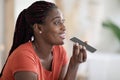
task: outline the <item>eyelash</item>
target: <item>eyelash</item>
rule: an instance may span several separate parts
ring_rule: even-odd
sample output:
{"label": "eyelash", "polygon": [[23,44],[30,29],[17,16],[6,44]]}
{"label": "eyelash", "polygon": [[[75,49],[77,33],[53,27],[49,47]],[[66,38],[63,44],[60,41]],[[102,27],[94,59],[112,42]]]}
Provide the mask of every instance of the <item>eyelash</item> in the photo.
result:
{"label": "eyelash", "polygon": [[54,24],[57,25],[63,25],[65,20],[60,21],[59,19],[59,21],[55,21]]}

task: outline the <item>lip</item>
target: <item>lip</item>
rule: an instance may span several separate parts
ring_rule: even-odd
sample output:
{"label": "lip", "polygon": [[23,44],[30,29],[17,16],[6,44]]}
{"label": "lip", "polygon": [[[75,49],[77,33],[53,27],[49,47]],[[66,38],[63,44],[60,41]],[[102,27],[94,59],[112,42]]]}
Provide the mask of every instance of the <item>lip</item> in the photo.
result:
{"label": "lip", "polygon": [[65,39],[66,35],[67,34],[64,33],[60,34],[60,38]]}

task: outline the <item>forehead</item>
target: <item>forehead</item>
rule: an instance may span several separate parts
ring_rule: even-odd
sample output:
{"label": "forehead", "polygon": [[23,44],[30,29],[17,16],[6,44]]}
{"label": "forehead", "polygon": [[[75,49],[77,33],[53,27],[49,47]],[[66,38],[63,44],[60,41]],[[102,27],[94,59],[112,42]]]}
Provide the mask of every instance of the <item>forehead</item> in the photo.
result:
{"label": "forehead", "polygon": [[59,9],[55,8],[56,9],[53,9],[48,12],[48,17],[47,15],[46,21],[48,19],[49,20],[53,20],[58,18],[63,19],[63,15],[61,11]]}

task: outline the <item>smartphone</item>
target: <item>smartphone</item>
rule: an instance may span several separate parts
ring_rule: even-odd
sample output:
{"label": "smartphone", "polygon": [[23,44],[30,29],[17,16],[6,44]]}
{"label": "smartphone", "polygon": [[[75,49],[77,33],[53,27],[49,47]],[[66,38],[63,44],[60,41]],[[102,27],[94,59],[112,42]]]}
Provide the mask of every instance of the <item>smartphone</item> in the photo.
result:
{"label": "smartphone", "polygon": [[88,51],[92,53],[94,53],[97,49],[93,47],[88,44],[87,44],[81,40],[75,37],[71,38],[70,40],[76,43],[78,43],[83,46],[85,46]]}

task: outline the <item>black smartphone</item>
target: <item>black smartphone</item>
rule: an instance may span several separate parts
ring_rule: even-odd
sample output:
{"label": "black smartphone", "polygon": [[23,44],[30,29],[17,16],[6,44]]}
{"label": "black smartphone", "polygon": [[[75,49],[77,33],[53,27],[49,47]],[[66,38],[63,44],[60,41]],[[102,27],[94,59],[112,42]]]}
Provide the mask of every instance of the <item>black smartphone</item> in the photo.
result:
{"label": "black smartphone", "polygon": [[98,49],[96,49],[88,44],[87,44],[81,40],[75,37],[74,37],[70,39],[72,41],[76,43],[76,42],[83,46],[85,46],[87,50],[91,52],[92,53],[93,53]]}

